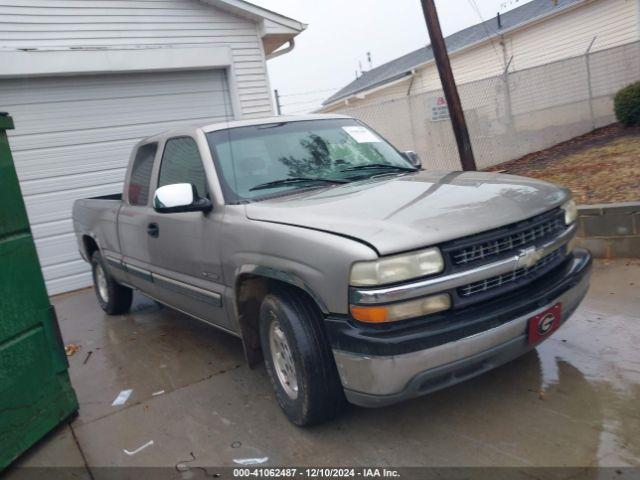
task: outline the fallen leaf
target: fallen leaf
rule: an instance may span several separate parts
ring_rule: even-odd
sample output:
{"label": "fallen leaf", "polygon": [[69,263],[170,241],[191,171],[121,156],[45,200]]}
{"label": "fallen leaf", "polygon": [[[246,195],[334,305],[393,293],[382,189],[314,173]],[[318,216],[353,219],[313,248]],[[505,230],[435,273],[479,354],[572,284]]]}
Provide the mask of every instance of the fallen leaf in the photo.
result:
{"label": "fallen leaf", "polygon": [[65,352],[66,356],[71,356],[75,354],[79,349],[80,351],[81,346],[77,344],[69,344],[65,346]]}
{"label": "fallen leaf", "polygon": [[609,203],[614,202],[637,201],[640,188],[640,164],[636,161],[640,154],[640,127],[625,128],[618,124],[613,124],[556,145],[544,150],[528,154],[520,158],[490,167],[486,170],[495,172],[507,169],[512,174],[528,176],[557,183],[570,189],[578,204]]}

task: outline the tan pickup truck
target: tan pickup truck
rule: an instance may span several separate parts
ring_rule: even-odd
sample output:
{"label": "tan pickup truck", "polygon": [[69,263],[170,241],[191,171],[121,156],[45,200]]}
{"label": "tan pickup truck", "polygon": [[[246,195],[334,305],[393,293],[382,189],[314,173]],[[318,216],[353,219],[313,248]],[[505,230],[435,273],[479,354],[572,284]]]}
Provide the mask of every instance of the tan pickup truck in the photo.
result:
{"label": "tan pickup truck", "polygon": [[314,115],[229,122],[171,131],[143,140],[133,150],[122,195],[77,201],[74,206],[74,223],[81,254],[92,265],[98,302],[109,315],[128,311],[134,288],[164,304],[241,338],[251,366],[264,358],[278,402],[289,419],[300,426],[317,423],[335,416],[347,401],[364,406],[385,405],[441,389],[484,372],[527,352],[554,332],[573,313],[587,292],[591,266],[590,253],[570,246],[575,232],[576,209],[567,190],[545,182],[496,173],[424,171],[414,153],[400,152],[360,121],[344,116]]}

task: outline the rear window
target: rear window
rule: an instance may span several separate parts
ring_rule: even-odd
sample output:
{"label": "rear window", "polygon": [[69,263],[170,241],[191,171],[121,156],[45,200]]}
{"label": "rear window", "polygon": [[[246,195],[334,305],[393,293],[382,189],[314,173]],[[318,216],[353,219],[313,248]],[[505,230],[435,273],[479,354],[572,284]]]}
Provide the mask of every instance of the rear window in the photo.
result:
{"label": "rear window", "polygon": [[148,203],[151,177],[154,161],[158,146],[157,143],[142,145],[137,152],[133,163],[128,190],[128,201],[132,205],[146,206]]}

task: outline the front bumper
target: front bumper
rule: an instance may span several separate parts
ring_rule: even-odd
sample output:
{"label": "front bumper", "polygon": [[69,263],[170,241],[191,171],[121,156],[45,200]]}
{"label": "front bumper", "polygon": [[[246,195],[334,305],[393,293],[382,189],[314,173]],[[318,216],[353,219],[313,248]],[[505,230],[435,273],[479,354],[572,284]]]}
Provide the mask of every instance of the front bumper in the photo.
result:
{"label": "front bumper", "polygon": [[383,406],[441,389],[488,371],[525,353],[533,348],[527,341],[527,320],[558,302],[562,303],[562,324],[575,310],[588,291],[591,268],[591,256],[587,250],[577,249],[557,269],[521,290],[482,305],[438,316],[430,322],[426,316],[421,328],[414,324],[399,330],[395,327],[385,330],[362,327],[345,318],[328,318],[326,324],[336,363],[347,398],[351,403],[371,407]]}

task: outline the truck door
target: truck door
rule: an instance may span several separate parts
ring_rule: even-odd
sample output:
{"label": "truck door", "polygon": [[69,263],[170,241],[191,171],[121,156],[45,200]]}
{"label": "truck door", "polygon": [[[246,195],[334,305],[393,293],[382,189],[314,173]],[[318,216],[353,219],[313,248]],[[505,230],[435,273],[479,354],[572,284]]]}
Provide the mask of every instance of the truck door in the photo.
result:
{"label": "truck door", "polygon": [[[157,289],[159,300],[200,319],[224,328],[231,329],[222,304],[224,290],[219,246],[223,212],[221,206],[215,207],[212,212],[152,213],[151,222],[157,226],[157,235],[149,243],[154,284]],[[189,183],[195,186],[199,197],[209,197],[210,188],[196,140],[189,136],[181,136],[168,139],[165,143],[157,176],[157,187],[180,183]]]}
{"label": "truck door", "polygon": [[113,268],[119,260],[126,271],[126,278],[130,284],[153,296],[157,293],[152,282],[150,252],[151,243],[154,239],[151,200],[151,180],[153,176],[154,164],[158,149],[158,143],[149,143],[140,146],[133,157],[128,176],[127,188],[123,196],[123,201],[119,213],[117,222],[122,256],[114,262],[108,257],[109,266]]}

